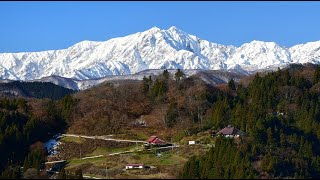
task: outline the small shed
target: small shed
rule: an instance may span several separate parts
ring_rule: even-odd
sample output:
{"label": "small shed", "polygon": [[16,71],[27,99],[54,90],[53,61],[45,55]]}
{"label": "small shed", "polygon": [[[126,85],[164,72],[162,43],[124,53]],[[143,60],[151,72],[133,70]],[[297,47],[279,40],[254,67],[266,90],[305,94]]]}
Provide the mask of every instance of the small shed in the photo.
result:
{"label": "small shed", "polygon": [[198,141],[189,141],[188,144],[191,145],[198,144],[200,142]]}
{"label": "small shed", "polygon": [[143,169],[144,168],[144,164],[128,164],[125,166],[126,170],[131,169]]}

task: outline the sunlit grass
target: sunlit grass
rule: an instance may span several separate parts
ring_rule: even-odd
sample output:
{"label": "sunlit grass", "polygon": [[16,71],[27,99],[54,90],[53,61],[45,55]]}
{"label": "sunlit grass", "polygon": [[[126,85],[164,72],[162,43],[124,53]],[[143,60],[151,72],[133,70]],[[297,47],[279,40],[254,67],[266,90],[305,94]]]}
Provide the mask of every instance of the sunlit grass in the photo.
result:
{"label": "sunlit grass", "polygon": [[60,141],[71,142],[82,143],[86,140],[84,138],[76,137],[65,136],[61,138]]}

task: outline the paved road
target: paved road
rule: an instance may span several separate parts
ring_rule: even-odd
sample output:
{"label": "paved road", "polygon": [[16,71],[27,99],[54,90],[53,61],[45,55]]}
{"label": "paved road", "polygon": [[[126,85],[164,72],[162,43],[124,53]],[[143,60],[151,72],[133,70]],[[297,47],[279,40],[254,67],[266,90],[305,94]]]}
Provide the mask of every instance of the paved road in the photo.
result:
{"label": "paved road", "polygon": [[66,160],[58,160],[60,161],[55,161],[45,162],[45,164],[53,164],[57,163],[66,162]]}
{"label": "paved road", "polygon": [[83,175],[84,178],[93,179],[102,179],[104,178],[100,178],[91,176]]}
{"label": "paved road", "polygon": [[81,158],[82,159],[90,159],[94,158],[103,157],[105,155],[96,155],[98,156],[93,156]]}
{"label": "paved road", "polygon": [[147,141],[133,140],[127,140],[119,139],[109,138],[105,136],[88,136],[84,135],[68,134],[62,134],[61,137],[79,137],[89,139],[99,139],[109,141],[124,142],[142,143],[147,143]]}

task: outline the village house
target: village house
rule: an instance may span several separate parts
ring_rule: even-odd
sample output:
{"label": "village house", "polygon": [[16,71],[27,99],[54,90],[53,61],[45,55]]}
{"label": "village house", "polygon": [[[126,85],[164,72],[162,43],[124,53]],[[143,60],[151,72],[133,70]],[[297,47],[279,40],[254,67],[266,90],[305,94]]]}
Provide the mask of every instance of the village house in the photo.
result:
{"label": "village house", "polygon": [[147,141],[149,146],[150,144],[153,145],[163,145],[167,144],[167,143],[156,136],[151,136]]}
{"label": "village house", "polygon": [[232,137],[238,138],[238,137],[246,135],[244,134],[246,133],[230,125],[228,125],[228,126],[224,128],[217,133],[218,136],[220,136],[220,135],[225,137],[229,137],[234,138]]}

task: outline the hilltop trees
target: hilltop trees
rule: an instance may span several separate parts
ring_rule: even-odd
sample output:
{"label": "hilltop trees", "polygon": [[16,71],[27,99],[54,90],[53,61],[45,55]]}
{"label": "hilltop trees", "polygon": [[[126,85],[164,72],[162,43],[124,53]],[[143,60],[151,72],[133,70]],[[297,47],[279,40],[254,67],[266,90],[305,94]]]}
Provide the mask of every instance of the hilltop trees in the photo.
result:
{"label": "hilltop trees", "polygon": [[318,81],[319,83],[320,77],[320,65],[318,65],[315,70],[315,72],[313,78],[313,82],[315,85]]}
{"label": "hilltop trees", "polygon": [[175,74],[175,80],[177,81],[181,80],[181,78],[185,77],[185,75],[179,68]]}
{"label": "hilltop trees", "polygon": [[[66,95],[71,94],[75,92],[74,90],[69,89],[56,85],[52,83],[44,82],[27,82],[13,81],[15,82],[5,83],[1,83],[0,86],[0,90],[12,90],[18,92],[18,94],[24,97],[44,98],[48,98],[56,100],[63,98]],[[12,97],[16,96],[15,93],[8,92]]]}
{"label": "hilltop trees", "polygon": [[236,90],[236,86],[234,81],[232,78],[228,83],[228,85],[229,89],[234,90]]}
{"label": "hilltop trees", "polygon": [[175,103],[172,104],[171,105],[170,103],[169,108],[165,116],[165,122],[168,127],[173,127],[176,122],[178,117],[179,117],[178,109],[177,108],[177,104]]}
{"label": "hilltop trees", "polygon": [[141,88],[144,93],[148,93],[152,84],[153,81],[152,80],[150,75],[149,78],[146,78],[144,75],[142,82],[142,87]]}

